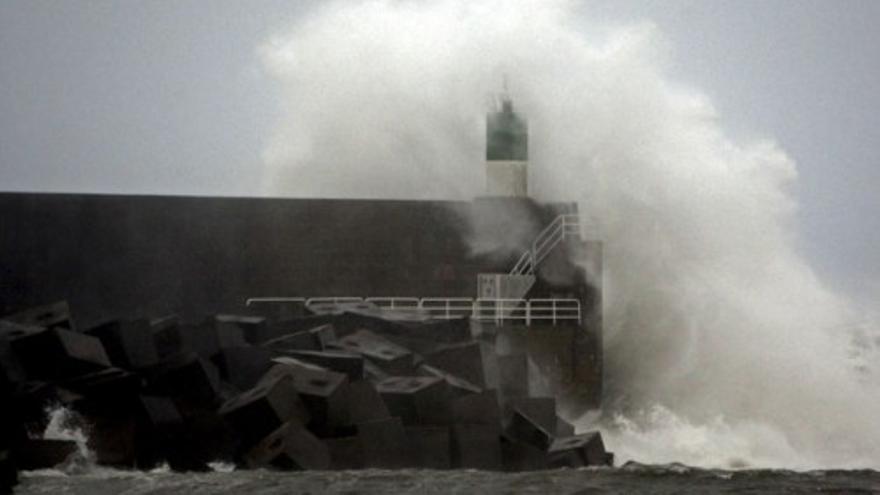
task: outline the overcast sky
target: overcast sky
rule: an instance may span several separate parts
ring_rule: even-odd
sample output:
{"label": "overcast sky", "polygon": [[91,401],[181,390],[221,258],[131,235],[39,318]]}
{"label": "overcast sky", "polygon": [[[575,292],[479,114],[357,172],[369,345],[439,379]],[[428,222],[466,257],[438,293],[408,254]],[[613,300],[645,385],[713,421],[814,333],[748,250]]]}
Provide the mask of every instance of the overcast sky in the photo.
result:
{"label": "overcast sky", "polygon": [[[320,3],[315,1],[241,0],[66,1],[4,0],[0,5],[0,190],[231,195],[261,195],[262,151],[279,116],[277,87],[262,71],[255,49],[270,36]],[[860,298],[880,296],[880,169],[880,129],[878,79],[880,75],[880,1],[750,0],[709,1],[677,0],[638,1],[584,1],[581,10],[584,25],[652,20],[669,39],[673,62],[671,77],[711,96],[721,114],[723,126],[736,138],[773,137],[796,160],[799,170],[799,224],[802,249],[821,274]]]}

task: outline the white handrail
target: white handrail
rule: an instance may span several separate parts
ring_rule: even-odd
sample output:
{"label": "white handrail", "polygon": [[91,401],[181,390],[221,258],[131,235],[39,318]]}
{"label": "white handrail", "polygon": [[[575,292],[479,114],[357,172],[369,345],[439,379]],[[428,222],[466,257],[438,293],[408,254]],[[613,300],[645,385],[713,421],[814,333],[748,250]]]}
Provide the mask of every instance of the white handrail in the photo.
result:
{"label": "white handrail", "polygon": [[580,321],[582,316],[580,301],[576,299],[548,299],[472,298],[458,297],[444,298],[440,297],[426,298],[404,297],[253,297],[246,300],[246,305],[250,306],[255,303],[299,303],[308,307],[324,305],[370,303],[382,309],[418,311],[433,319],[450,319],[468,317],[477,321],[492,321],[499,325],[506,321],[515,322],[524,322],[527,326],[537,321],[550,321],[554,325],[561,321]]}
{"label": "white handrail", "polygon": [[249,307],[250,306],[255,303],[301,303],[305,304],[307,298],[299,297],[252,297],[247,299],[245,305]]}
{"label": "white handrail", "polygon": [[363,300],[384,309],[418,309],[420,302],[419,298],[413,297],[368,297]]}

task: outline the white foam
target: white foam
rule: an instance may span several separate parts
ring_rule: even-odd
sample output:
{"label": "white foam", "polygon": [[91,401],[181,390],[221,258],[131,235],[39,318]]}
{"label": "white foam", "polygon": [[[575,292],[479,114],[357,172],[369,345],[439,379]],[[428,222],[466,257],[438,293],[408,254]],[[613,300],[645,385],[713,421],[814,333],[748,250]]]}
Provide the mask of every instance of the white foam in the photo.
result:
{"label": "white foam", "polygon": [[874,359],[863,357],[878,340],[870,326],[861,357],[853,354],[852,322],[863,319],[846,298],[829,290],[796,251],[796,200],[789,191],[797,178],[797,166],[772,139],[735,140],[728,135],[708,97],[671,79],[666,62],[675,53],[652,23],[601,27],[579,14],[572,2],[524,0],[371,1],[327,2],[266,42],[258,54],[283,91],[283,116],[266,150],[266,187],[274,194],[341,197],[468,198],[483,193],[483,147],[486,100],[507,74],[514,103],[530,120],[531,188],[536,198],[577,201],[592,228],[586,235],[604,239],[607,403],[610,415],[620,418],[607,443],[623,458],[702,465],[851,466],[880,462],[880,395]]}

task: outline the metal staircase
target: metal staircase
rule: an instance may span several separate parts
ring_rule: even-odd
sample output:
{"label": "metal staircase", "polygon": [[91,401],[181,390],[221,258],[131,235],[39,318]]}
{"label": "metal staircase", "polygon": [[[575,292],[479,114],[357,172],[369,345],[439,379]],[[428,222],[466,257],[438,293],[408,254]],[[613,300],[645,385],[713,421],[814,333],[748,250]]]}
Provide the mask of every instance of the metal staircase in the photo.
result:
{"label": "metal staircase", "polygon": [[510,303],[514,301],[524,301],[527,294],[536,281],[535,271],[537,267],[553,250],[560,243],[568,237],[575,237],[580,238],[580,229],[579,218],[577,214],[563,214],[558,216],[543,230],[536,236],[531,246],[522,254],[513,268],[509,273],[483,273],[478,275],[478,298],[485,300],[495,299],[509,302],[495,306],[496,318],[509,318],[518,311],[522,310],[519,303]]}
{"label": "metal staircase", "polygon": [[567,237],[575,237],[580,238],[580,223],[578,214],[563,214],[556,217],[553,222],[537,235],[530,249],[524,252],[509,274],[513,276],[522,275],[533,275],[538,264],[549,255],[555,247]]}

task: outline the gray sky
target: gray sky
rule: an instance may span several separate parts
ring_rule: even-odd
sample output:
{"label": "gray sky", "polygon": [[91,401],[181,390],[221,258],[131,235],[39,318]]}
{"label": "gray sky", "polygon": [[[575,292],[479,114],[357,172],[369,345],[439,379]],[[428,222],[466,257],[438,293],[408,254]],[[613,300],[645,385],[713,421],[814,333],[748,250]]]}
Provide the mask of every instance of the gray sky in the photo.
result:
{"label": "gray sky", "polygon": [[[249,195],[260,194],[260,154],[279,116],[276,86],[262,71],[254,50],[266,38],[319,1],[157,0],[146,2],[6,0],[0,4],[0,190]],[[879,94],[874,83],[880,74],[880,1],[795,0],[665,1],[602,0],[583,2],[584,23],[653,20],[671,41],[673,78],[708,94],[719,108],[724,126],[736,137],[773,136],[798,163],[801,247],[820,273],[860,297],[880,295],[880,197],[876,192],[880,177],[876,154],[880,147]]]}

